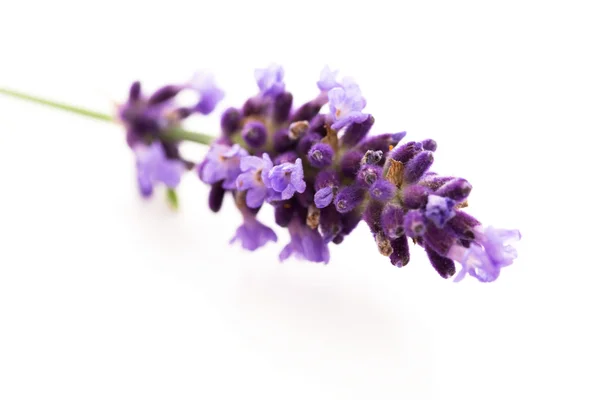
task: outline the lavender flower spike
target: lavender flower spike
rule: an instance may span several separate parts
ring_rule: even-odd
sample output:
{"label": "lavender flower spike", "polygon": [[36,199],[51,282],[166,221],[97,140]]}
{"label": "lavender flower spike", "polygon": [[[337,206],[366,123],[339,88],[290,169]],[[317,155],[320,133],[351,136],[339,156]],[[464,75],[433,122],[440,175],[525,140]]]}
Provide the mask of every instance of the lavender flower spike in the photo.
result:
{"label": "lavender flower spike", "polygon": [[201,179],[204,183],[212,184],[220,181],[224,181],[222,185],[223,189],[235,189],[236,185],[236,180],[241,171],[240,168],[240,159],[248,154],[246,150],[235,144],[231,147],[223,144],[213,144],[210,149],[206,157],[205,161],[201,164],[198,172]]}
{"label": "lavender flower spike", "polygon": [[276,166],[269,171],[268,178],[271,188],[275,191],[281,194],[281,200],[291,199],[295,192],[302,193],[306,190],[306,184],[304,180],[304,175],[301,158],[297,158],[294,164],[287,162]]}
{"label": "lavender flower spike", "polygon": [[152,194],[154,185],[158,183],[162,183],[170,188],[174,188],[179,184],[182,173],[186,170],[182,161],[167,159],[163,147],[159,142],[155,142],[149,146],[137,145],[134,150],[136,156],[137,178],[140,192],[143,197],[148,197]]}
{"label": "lavender flower spike", "polygon": [[211,74],[203,72],[196,72],[187,86],[194,90],[199,94],[200,98],[194,109],[200,113],[206,115],[211,113],[219,102],[224,98],[224,93],[216,84],[214,80],[214,76]]}
{"label": "lavender flower spike", "polygon": [[334,121],[331,128],[335,130],[338,130],[352,123],[362,123],[370,116],[361,112],[366,105],[366,102],[357,86],[351,86],[347,88],[336,87],[330,90],[328,94],[331,115]]}
{"label": "lavender flower spike", "polygon": [[257,208],[261,206],[267,196],[268,190],[267,184],[269,183],[268,178],[268,173],[273,166],[273,164],[268,154],[264,153],[262,158],[254,156],[246,156],[241,158],[240,167],[242,173],[237,177],[236,184],[238,190],[242,191],[247,189],[246,198],[246,203],[249,208]]}
{"label": "lavender flower spike", "polygon": [[253,215],[249,214],[249,215],[244,216],[244,223],[236,230],[236,234],[230,241],[231,244],[239,240],[243,248],[247,250],[253,251],[265,245],[270,241],[277,242],[277,237],[275,233],[272,229],[261,223]]}
{"label": "lavender flower spike", "polygon": [[285,85],[283,81],[284,73],[283,68],[276,64],[270,64],[267,68],[255,70],[255,78],[261,92],[264,96],[274,97],[285,91]]}

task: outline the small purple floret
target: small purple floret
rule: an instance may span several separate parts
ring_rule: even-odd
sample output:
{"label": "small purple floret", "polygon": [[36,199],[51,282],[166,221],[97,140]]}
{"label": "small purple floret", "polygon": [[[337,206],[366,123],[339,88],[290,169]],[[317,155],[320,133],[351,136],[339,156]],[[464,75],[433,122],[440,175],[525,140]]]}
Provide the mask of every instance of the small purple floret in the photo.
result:
{"label": "small purple floret", "polygon": [[288,227],[290,233],[291,239],[290,243],[284,247],[279,256],[279,260],[283,261],[294,255],[298,258],[314,262],[319,262],[328,263],[330,256],[327,245],[317,229],[312,229],[295,217],[289,224]]}
{"label": "small purple floret", "polygon": [[241,158],[240,169],[242,172],[236,179],[236,188],[241,191],[246,190],[246,203],[249,208],[257,208],[261,206],[268,194],[268,171],[273,168],[273,164],[268,154],[264,153],[262,158],[254,156],[246,156]]}
{"label": "small purple floret", "polygon": [[181,176],[185,169],[183,164],[178,160],[171,160],[166,157],[163,147],[159,142],[155,142],[149,146],[135,146],[134,151],[136,156],[137,178],[140,192],[142,196],[148,197],[152,194],[154,186],[158,183],[162,183],[170,188],[174,188],[179,184]]}
{"label": "small purple floret", "polygon": [[320,74],[320,78],[317,84],[318,88],[323,92],[327,92],[332,89],[340,86],[337,81],[337,77],[338,71],[332,71],[329,66],[325,66],[322,70]]}
{"label": "small purple floret", "polygon": [[455,202],[448,198],[442,197],[435,195],[429,195],[425,211],[425,216],[439,228],[442,228],[446,225],[447,221],[454,217],[456,213],[453,207],[455,206]]}
{"label": "small purple floret", "polygon": [[280,193],[280,200],[286,200],[291,198],[296,192],[303,193],[306,188],[306,184],[304,180],[304,175],[301,158],[297,158],[294,164],[290,163],[284,163],[276,166],[271,169],[268,174],[268,178],[270,186],[274,191]]}
{"label": "small purple floret", "polygon": [[519,230],[511,230],[499,228],[495,228],[490,226],[484,229],[480,226],[474,227],[475,241],[482,245],[489,256],[493,263],[501,267],[510,265],[517,256],[516,249],[507,243],[519,241],[521,237]]}
{"label": "small purple floret", "polygon": [[224,181],[222,185],[223,189],[235,189],[236,185],[236,180],[240,172],[240,159],[248,154],[246,150],[235,144],[231,146],[220,144],[213,144],[208,152],[204,162],[201,165],[198,172],[202,181],[209,184],[215,183],[219,181]]}
{"label": "small purple floret", "polygon": [[447,257],[452,259],[462,264],[463,268],[455,278],[456,282],[462,280],[467,273],[476,278],[482,282],[490,282],[497,279],[501,268],[511,265],[517,254],[515,249],[507,243],[520,240],[521,236],[519,230],[510,230],[488,227],[484,230],[480,225],[474,228],[477,244],[473,243],[467,248],[455,244],[448,252]]}
{"label": "small purple floret", "polygon": [[198,72],[193,77],[187,86],[195,91],[199,94],[200,98],[194,109],[200,113],[206,115],[211,113],[215,109],[217,104],[224,98],[224,92],[216,85],[213,74]]}
{"label": "small purple floret", "polygon": [[265,245],[270,241],[277,242],[277,237],[274,231],[270,228],[261,223],[255,218],[252,216],[248,216],[244,218],[244,223],[236,230],[236,234],[230,241],[231,244],[239,240],[243,248],[247,250],[253,251]]}
{"label": "small purple floret", "polygon": [[363,123],[369,116],[369,114],[362,113],[362,111],[366,105],[366,102],[357,86],[353,86],[345,89],[340,87],[333,88],[328,93],[331,117],[333,118],[334,122],[331,127],[333,130],[338,130],[352,123]]}
{"label": "small purple floret", "polygon": [[334,196],[334,192],[332,187],[326,187],[319,190],[315,193],[314,200],[315,204],[317,208],[324,208],[328,206],[332,201]]}
{"label": "small purple floret", "polygon": [[272,64],[265,69],[255,69],[255,78],[261,93],[265,96],[269,96],[274,97],[285,91],[285,85],[283,81],[284,73],[283,69],[280,65]]}
{"label": "small purple floret", "polygon": [[311,165],[317,168],[323,168],[331,165],[334,156],[334,152],[330,145],[323,143],[317,143],[312,146],[308,153],[308,159]]}

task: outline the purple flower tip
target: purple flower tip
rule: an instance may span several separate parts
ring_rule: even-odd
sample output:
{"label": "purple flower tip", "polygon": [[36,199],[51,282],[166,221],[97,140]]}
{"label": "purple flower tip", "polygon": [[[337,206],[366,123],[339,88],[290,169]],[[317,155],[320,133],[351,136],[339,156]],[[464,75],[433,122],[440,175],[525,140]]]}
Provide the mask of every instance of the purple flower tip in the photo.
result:
{"label": "purple flower tip", "polygon": [[435,195],[430,195],[429,194],[425,212],[425,216],[439,228],[443,228],[447,222],[456,215],[454,208],[455,202],[448,198],[442,197]]}
{"label": "purple flower tip", "polygon": [[211,113],[215,109],[217,104],[224,98],[224,93],[216,84],[213,75],[205,72],[197,72],[192,78],[187,86],[195,91],[199,94],[200,98],[194,109],[202,114],[206,115]]}
{"label": "purple flower tip", "polygon": [[331,127],[335,130],[338,130],[352,123],[363,123],[369,116],[369,114],[362,113],[362,111],[366,105],[366,101],[362,96],[358,86],[354,85],[346,88],[336,87],[328,91],[328,96],[330,108],[330,114],[334,121]]}
{"label": "purple flower tip", "polygon": [[272,64],[265,69],[255,69],[255,78],[261,93],[261,94],[273,97],[285,91],[285,85],[283,81],[284,73],[283,68],[276,64]]}
{"label": "purple flower tip", "polygon": [[323,92],[327,92],[332,89],[339,86],[337,82],[337,77],[338,71],[332,71],[329,66],[325,66],[321,72],[319,81],[317,83],[318,88]]}
{"label": "purple flower tip", "polygon": [[393,198],[396,192],[396,186],[387,180],[383,179],[379,179],[374,182],[374,184],[370,187],[369,192],[372,198],[379,201],[386,202]]}
{"label": "purple flower tip", "polygon": [[331,165],[334,156],[334,152],[330,145],[323,143],[317,143],[312,146],[308,153],[308,159],[311,165],[317,168],[323,168]]}
{"label": "purple flower tip", "polygon": [[211,184],[221,181],[223,181],[222,187],[225,189],[235,189],[236,185],[236,180],[240,172],[240,158],[248,155],[247,151],[236,144],[232,146],[221,144],[213,144],[208,152],[204,161],[201,165],[198,172],[201,180],[206,183]]}
{"label": "purple flower tip", "polygon": [[142,196],[148,197],[152,194],[154,185],[158,183],[162,183],[170,188],[174,188],[179,184],[181,176],[185,169],[184,165],[178,160],[167,159],[164,150],[162,146],[159,142],[155,142],[149,146],[137,145],[134,150],[136,156],[137,178],[140,192]]}
{"label": "purple flower tip", "polygon": [[381,215],[381,226],[383,231],[388,238],[392,239],[396,239],[404,235],[404,213],[402,207],[395,205],[389,204],[385,206]]}
{"label": "purple flower tip", "polygon": [[452,246],[446,256],[462,264],[463,268],[456,276],[454,280],[456,282],[462,280],[467,273],[476,278],[482,282],[491,282],[497,279],[500,273],[500,269],[512,264],[517,255],[516,250],[511,246],[508,243],[520,240],[521,236],[518,230],[497,229],[490,226],[484,230],[480,225],[474,228],[477,243],[473,243],[467,248],[457,245]]}
{"label": "purple flower tip", "polygon": [[280,261],[284,261],[294,254],[299,258],[314,262],[319,262],[328,263],[330,258],[329,251],[327,245],[317,229],[312,229],[302,223],[299,219],[295,218],[289,223],[288,228],[290,233],[291,239],[290,243],[284,247],[279,256]]}
{"label": "purple flower tip", "polygon": [[480,225],[474,228],[475,237],[475,241],[483,246],[493,263],[502,267],[510,265],[517,256],[516,249],[508,244],[514,242],[521,240],[521,235],[519,230],[512,230],[497,228],[490,226],[484,229]]}
{"label": "purple flower tip", "polygon": [[294,164],[287,162],[276,166],[271,169],[268,174],[268,179],[270,187],[276,192],[280,193],[280,200],[286,200],[291,198],[295,192],[303,193],[306,188],[306,184],[304,180],[304,175],[301,158],[297,158]]}
{"label": "purple flower tip", "polygon": [[332,187],[326,187],[319,190],[315,193],[314,200],[315,204],[317,208],[324,208],[326,207],[332,202],[334,194],[333,189]]}
{"label": "purple flower tip", "polygon": [[236,230],[235,236],[231,239],[230,243],[233,243],[239,240],[243,248],[248,250],[253,251],[265,245],[270,241],[277,242],[277,237],[274,231],[270,228],[261,223],[253,217],[246,217],[243,224]]}
{"label": "purple flower tip", "polygon": [[263,146],[266,142],[267,138],[267,132],[266,128],[262,122],[256,121],[252,121],[247,123],[246,123],[242,131],[242,136],[246,143],[250,146],[254,148],[259,148]]}
{"label": "purple flower tip", "polygon": [[337,211],[343,214],[351,211],[361,204],[364,199],[366,191],[358,185],[353,185],[342,188],[338,193],[335,199],[335,206]]}
{"label": "purple flower tip", "polygon": [[410,210],[404,217],[404,230],[407,236],[414,238],[421,236],[425,233],[426,228],[425,221],[423,217],[421,212],[416,210]]}

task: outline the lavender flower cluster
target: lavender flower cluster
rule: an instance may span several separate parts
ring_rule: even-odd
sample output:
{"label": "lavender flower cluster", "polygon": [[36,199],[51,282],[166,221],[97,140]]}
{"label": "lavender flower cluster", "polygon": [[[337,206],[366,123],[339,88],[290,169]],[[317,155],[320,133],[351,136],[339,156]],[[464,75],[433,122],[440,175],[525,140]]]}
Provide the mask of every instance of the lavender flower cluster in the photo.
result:
{"label": "lavender flower cluster", "polygon": [[[293,256],[313,262],[330,262],[329,244],[341,244],[361,221],[365,221],[373,236],[376,247],[394,266],[403,267],[410,261],[409,240],[424,248],[433,267],[444,278],[454,277],[458,282],[468,274],[483,282],[495,281],[502,268],[511,264],[517,255],[510,243],[520,239],[520,231],[485,227],[476,219],[464,211],[472,186],[463,178],[440,175],[431,171],[437,144],[433,139],[401,142],[406,132],[369,135],[375,119],[363,111],[367,103],[358,85],[350,78],[338,79],[337,73],[325,67],[317,83],[318,92],[315,98],[297,107],[293,107],[293,96],[285,89],[283,69],[275,64],[255,72],[259,92],[238,108],[228,108],[221,116],[221,136],[214,140],[204,160],[196,166],[180,156],[177,143],[166,139],[165,133],[194,113],[209,114],[224,96],[210,76],[201,76],[185,84],[165,86],[146,98],[142,95],[139,82],[132,85],[128,100],[120,109],[120,117],[127,129],[127,141],[136,154],[139,187],[142,196],[151,196],[154,185],[161,183],[174,191],[184,170],[196,168],[200,180],[211,186],[208,202],[212,211],[218,212],[227,193],[231,193],[244,220],[232,240],[248,250],[255,250],[271,241],[278,241],[275,232],[257,219],[258,210],[266,204],[273,205],[276,224],[288,229],[291,239],[279,254],[280,261]],[[198,103],[191,107],[179,107],[173,99],[186,88],[198,94]],[[457,274],[455,261],[463,266]],[[320,112],[328,104],[328,112]]]}

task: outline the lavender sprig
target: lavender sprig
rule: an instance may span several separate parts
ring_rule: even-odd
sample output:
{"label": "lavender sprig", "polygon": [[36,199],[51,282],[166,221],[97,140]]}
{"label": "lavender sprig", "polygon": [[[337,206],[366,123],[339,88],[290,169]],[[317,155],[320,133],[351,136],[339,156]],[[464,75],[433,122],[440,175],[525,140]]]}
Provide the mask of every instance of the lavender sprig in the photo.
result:
{"label": "lavender sprig", "polygon": [[[209,136],[184,130],[180,124],[192,114],[208,115],[224,96],[210,75],[196,75],[190,82],[165,86],[145,96],[138,81],[131,85],[127,101],[118,107],[117,120],[125,126],[127,142],[135,155],[140,193],[146,198],[152,194],[156,185],[164,185],[171,199],[176,202],[175,190],[183,172],[195,169],[201,181],[211,186],[208,202],[211,211],[218,212],[226,195],[232,195],[244,221],[230,242],[240,242],[242,247],[252,251],[278,239],[276,233],[257,219],[257,212],[267,204],[273,206],[276,223],[289,231],[291,240],[278,255],[282,261],[292,256],[314,262],[328,263],[330,259],[329,245],[341,243],[364,220],[373,235],[374,247],[395,266],[402,267],[410,262],[410,242],[424,249],[434,269],[440,276],[458,281],[469,275],[484,283],[497,280],[502,268],[512,264],[517,255],[512,243],[521,239],[520,231],[486,227],[465,211],[472,185],[463,178],[440,175],[432,171],[437,144],[433,139],[400,143],[406,132],[369,135],[375,121],[373,116],[364,112],[366,101],[358,85],[349,78],[338,80],[337,72],[325,67],[321,73],[315,98],[294,108],[292,93],[286,91],[283,68],[276,64],[255,72],[259,92],[239,107],[229,107],[221,115],[221,135],[213,140]],[[2,93],[105,121],[114,120],[111,116],[0,88]],[[179,143],[186,140],[211,145],[205,159],[198,163],[183,158],[179,152]],[[183,105],[178,102],[179,94],[191,90],[198,94],[197,104]],[[321,109],[328,104],[329,112],[321,113]]]}

